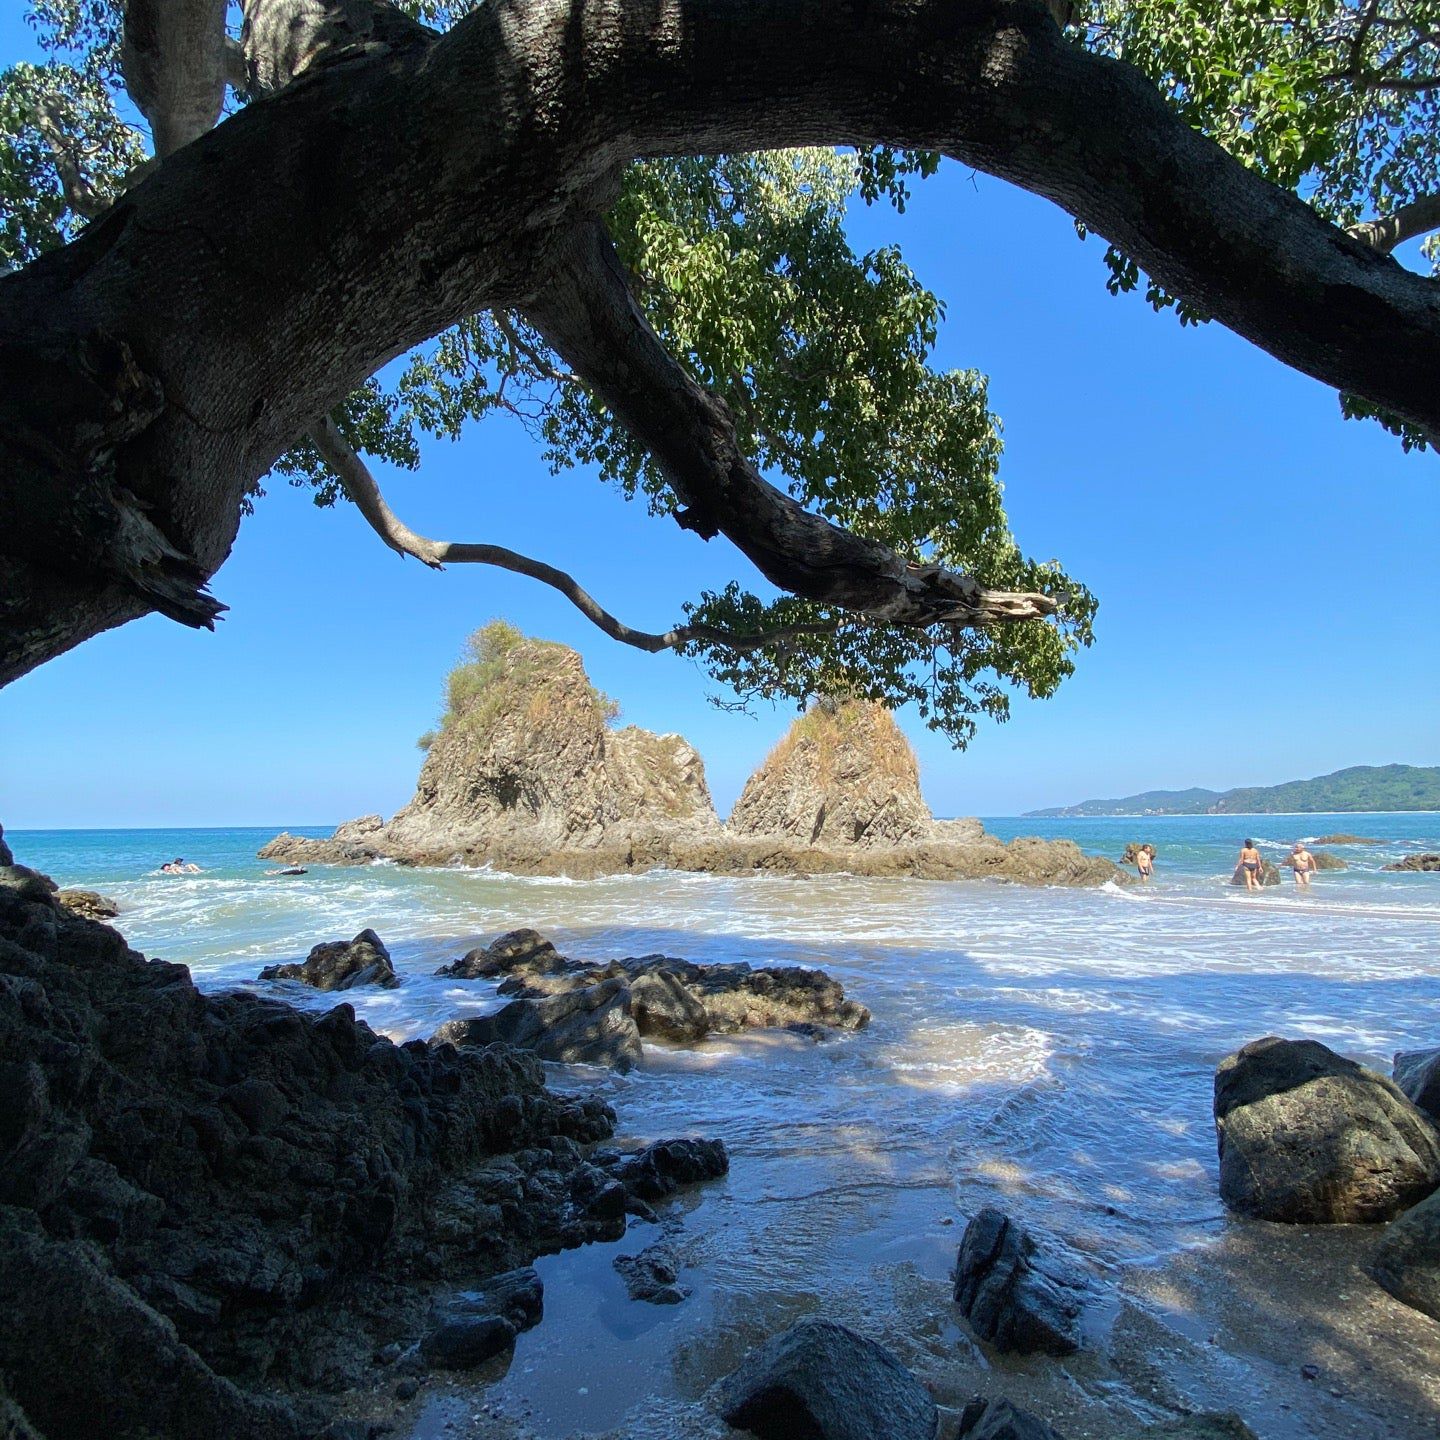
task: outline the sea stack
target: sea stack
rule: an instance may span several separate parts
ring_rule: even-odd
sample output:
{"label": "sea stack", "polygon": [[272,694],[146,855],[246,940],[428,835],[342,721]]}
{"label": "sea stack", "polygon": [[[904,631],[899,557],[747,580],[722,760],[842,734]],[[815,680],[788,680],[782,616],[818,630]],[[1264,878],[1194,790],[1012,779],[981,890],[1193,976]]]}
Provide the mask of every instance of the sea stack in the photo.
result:
{"label": "sea stack", "polygon": [[374,816],[342,825],[328,842],[279,836],[261,852],[262,858],[328,860],[338,864],[383,856],[415,864],[465,863],[532,872],[598,873],[664,861],[678,835],[701,839],[720,831],[699,755],[680,735],[659,735],[637,728],[611,729],[616,708],[590,681],[579,655],[563,645],[527,637],[499,620],[473,635],[467,658],[452,672],[447,683],[446,710],[438,728],[423,742],[427,752],[413,799],[385,825]]}
{"label": "sea stack", "polygon": [[735,836],[782,839],[801,846],[833,849],[855,846],[871,848],[913,844],[931,838],[936,824],[920,793],[918,765],[912,749],[888,710],[874,702],[821,700],[799,719],[746,784],[727,825]]}

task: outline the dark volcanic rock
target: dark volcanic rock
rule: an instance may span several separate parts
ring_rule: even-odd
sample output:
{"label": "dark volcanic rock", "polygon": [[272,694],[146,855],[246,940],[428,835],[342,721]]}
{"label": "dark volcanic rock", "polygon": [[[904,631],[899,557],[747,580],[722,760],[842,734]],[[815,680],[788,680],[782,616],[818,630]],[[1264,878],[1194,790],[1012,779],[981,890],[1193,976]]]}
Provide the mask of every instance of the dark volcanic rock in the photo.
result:
{"label": "dark volcanic rock", "polygon": [[694,1043],[704,1038],[711,1027],[708,1009],[683,983],[678,976],[664,969],[656,968],[637,976],[630,982],[631,1012],[641,1035],[679,1044]]}
{"label": "dark volcanic rock", "polygon": [[976,1334],[1003,1351],[1065,1355],[1079,1349],[1078,1322],[1083,1305],[1085,1282],[1071,1267],[1041,1254],[1031,1234],[997,1210],[986,1207],[969,1222],[959,1247],[953,1297]]}
{"label": "dark volcanic rock", "polygon": [[729,1170],[728,1153],[722,1140],[684,1138],[657,1142],[636,1153],[620,1157],[611,1171],[628,1192],[646,1201],[664,1198],[682,1186],[723,1177]]}
{"label": "dark volcanic rock", "polygon": [[624,1280],[629,1298],[656,1304],[674,1304],[682,1302],[690,1292],[678,1283],[679,1261],[668,1245],[654,1244],[636,1255],[623,1255],[615,1258],[612,1265]]}
{"label": "dark volcanic rock", "polygon": [[620,1071],[630,1070],[643,1054],[639,1032],[630,1013],[629,991],[622,981],[614,978],[586,988],[545,998],[515,1000],[491,1015],[452,1020],[440,1026],[430,1044],[484,1046],[499,1041],[556,1062],[610,1065]]}
{"label": "dark volcanic rock", "polygon": [[1440,1118],[1440,1047],[1420,1051],[1398,1052],[1393,1057],[1393,1077],[1396,1084],[1409,1100],[1433,1119]]}
{"label": "dark volcanic rock", "polygon": [[1402,860],[1384,866],[1383,870],[1395,872],[1440,872],[1440,853],[1423,853],[1404,857]]}
{"label": "dark volcanic rock", "polygon": [[463,1292],[448,1299],[436,1314],[435,1323],[420,1342],[420,1356],[433,1367],[468,1370],[511,1348],[517,1334],[538,1324],[543,1314],[543,1287],[537,1272],[531,1266],[497,1275],[478,1290]]}
{"label": "dark volcanic rock", "polygon": [[938,1417],[934,1402],[920,1382],[880,1345],[835,1322],[810,1317],[802,1320],[755,1350],[719,1387],[716,1398],[718,1412],[729,1425],[771,1440],[933,1440]]}
{"label": "dark volcanic rock", "polygon": [[1440,1320],[1440,1189],[1397,1218],[1387,1227],[1367,1267],[1368,1273],[1393,1296],[1434,1319]]}
{"label": "dark volcanic rock", "polygon": [[1013,1405],[1008,1399],[985,1399],[978,1396],[967,1404],[960,1418],[957,1434],[963,1440],[1062,1440],[1057,1431],[1034,1415]]}
{"label": "dark volcanic rock", "polygon": [[435,975],[466,979],[489,978],[508,974],[522,966],[537,973],[548,973],[551,964],[563,962],[551,943],[533,929],[522,928],[502,935],[485,947],[473,949],[460,959],[438,969]]}
{"label": "dark volcanic rock", "polygon": [[1394,1083],[1314,1042],[1269,1037],[1249,1043],[1220,1063],[1215,1079],[1214,1108],[1219,1148],[1221,1197],[1232,1210],[1255,1217],[1294,1223],[1355,1223],[1390,1219],[1440,1186],[1440,1134]]}
{"label": "dark volcanic rock", "polygon": [[144,960],[112,928],[75,917],[33,871],[0,866],[0,1174],[0,1368],[12,1399],[50,1440],[103,1427],[110,1440],[315,1435],[321,1426],[282,1400],[263,1399],[241,1387],[259,1379],[289,1389],[340,1389],[373,1372],[373,1353],[397,1335],[422,1333],[425,1287],[442,1278],[507,1270],[543,1251],[623,1233],[624,1214],[592,1214],[571,1188],[594,1170],[578,1147],[609,1135],[615,1118],[603,1103],[550,1094],[536,1057],[499,1047],[481,1052],[393,1045],[341,1005],[317,1019],[253,993],[199,994],[184,967]]}
{"label": "dark volcanic rock", "polygon": [[323,991],[337,991],[365,985],[393,988],[399,985],[388,950],[374,930],[366,928],[349,942],[340,941],[326,942],[314,946],[304,962],[266,966],[259,978],[263,980],[297,980]]}

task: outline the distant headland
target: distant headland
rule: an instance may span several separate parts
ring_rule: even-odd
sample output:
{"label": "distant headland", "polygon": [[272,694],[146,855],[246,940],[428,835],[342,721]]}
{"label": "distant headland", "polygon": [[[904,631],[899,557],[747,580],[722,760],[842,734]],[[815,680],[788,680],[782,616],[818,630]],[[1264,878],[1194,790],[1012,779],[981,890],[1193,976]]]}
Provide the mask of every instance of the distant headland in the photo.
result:
{"label": "distant headland", "polygon": [[1026,811],[1025,818],[1067,818],[1144,815],[1331,813],[1440,810],[1440,768],[1393,764],[1384,766],[1353,766],[1314,778],[1263,787],[1240,787],[1221,792],[1200,788],[1149,791],[1116,799],[1093,799],[1071,806]]}

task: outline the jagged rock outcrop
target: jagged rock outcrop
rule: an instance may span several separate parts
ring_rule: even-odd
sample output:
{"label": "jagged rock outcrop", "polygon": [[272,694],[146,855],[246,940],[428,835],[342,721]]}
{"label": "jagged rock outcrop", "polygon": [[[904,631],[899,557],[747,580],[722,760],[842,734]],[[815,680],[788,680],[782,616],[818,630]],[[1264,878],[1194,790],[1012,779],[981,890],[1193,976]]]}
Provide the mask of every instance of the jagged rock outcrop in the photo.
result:
{"label": "jagged rock outcrop", "polygon": [[913,751],[888,710],[878,704],[852,701],[841,704],[819,702],[797,721],[746,784],[729,818],[728,829],[735,836],[781,839],[804,848],[833,849],[889,847],[917,843],[930,837],[935,822],[920,793],[918,766]]}
{"label": "jagged rock outcrop", "polygon": [[1043,1254],[1031,1233],[996,1209],[986,1207],[968,1223],[958,1253],[954,1281],[954,1299],[976,1335],[1003,1351],[1067,1355],[1079,1348],[1078,1324],[1085,1296],[1085,1279],[1064,1262]]}
{"label": "jagged rock outcrop", "polygon": [[1440,1132],[1393,1082],[1315,1042],[1267,1037],[1247,1044],[1221,1062],[1214,1080],[1214,1111],[1219,1150],[1221,1199],[1233,1210],[1252,1217],[1292,1223],[1359,1223],[1389,1220],[1440,1187]]}
{"label": "jagged rock outcrop", "polygon": [[1108,859],[1083,854],[1072,842],[1019,839],[1003,845],[972,819],[936,821],[921,797],[917,762],[906,739],[884,707],[864,702],[819,703],[800,720],[747,784],[726,827],[715,816],[700,757],[680,736],[609,728],[610,704],[590,685],[579,656],[564,646],[529,639],[498,623],[474,637],[471,660],[451,674],[446,717],[432,737],[413,800],[386,825],[376,814],[348,822],[323,841],[280,834],[259,852],[262,858],[290,863],[364,864],[383,858],[406,864],[467,864],[579,878],[660,867],[733,875],[761,870],[800,875],[847,873],[939,879],[992,878],[1039,884],[1096,884],[1129,878]]}
{"label": "jagged rock outcrop", "polygon": [[308,1401],[292,1403],[247,1388],[259,1380],[295,1391],[340,1389],[371,1373],[376,1349],[420,1340],[437,1286],[471,1284],[555,1248],[623,1235],[626,1213],[647,1214],[655,1191],[719,1172],[724,1148],[685,1140],[631,1154],[585,1149],[613,1132],[614,1114],[599,1100],[550,1093],[537,1057],[503,1047],[478,1050],[391,1043],[341,1005],[318,1018],[253,993],[200,994],[183,966],[144,959],[111,927],[80,918],[55,901],[53,884],[25,866],[1,865],[0,878],[0,1172],[0,1376],[33,1430],[56,1438],[102,1427],[111,1440],[237,1436],[286,1440],[319,1435],[326,1421]]}
{"label": "jagged rock outcrop", "polygon": [[370,985],[388,989],[399,986],[400,981],[394,970],[389,951],[375,931],[367,928],[348,941],[323,942],[313,947],[304,962],[278,964],[264,968],[258,978],[262,980],[294,980],[323,991],[338,991]]}
{"label": "jagged rock outcrop", "polygon": [[828,1030],[857,1030],[869,1023],[869,1010],[844,996],[843,986],[822,971],[797,967],[753,968],[745,963],[702,965],[659,954],[598,964],[567,959],[535,930],[523,929],[506,934],[435,972],[444,977],[501,979],[498,995],[517,998],[493,1014],[457,1018],[442,1025],[430,1042],[480,1046],[501,1040],[555,1061],[602,1064],[628,1071],[642,1056],[641,1038],[691,1045],[710,1033],[733,1033],[756,1028],[783,1028],[817,1038]]}

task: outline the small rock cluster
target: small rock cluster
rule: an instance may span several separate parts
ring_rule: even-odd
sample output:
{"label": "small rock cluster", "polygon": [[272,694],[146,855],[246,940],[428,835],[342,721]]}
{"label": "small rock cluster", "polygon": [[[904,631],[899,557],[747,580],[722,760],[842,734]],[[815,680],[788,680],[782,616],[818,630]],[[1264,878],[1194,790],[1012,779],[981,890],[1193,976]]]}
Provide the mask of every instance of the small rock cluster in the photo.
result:
{"label": "small rock cluster", "polygon": [[870,1017],[866,1007],[844,997],[843,986],[821,971],[795,967],[753,968],[744,963],[704,965],[659,955],[596,964],[566,959],[539,933],[529,929],[510,932],[436,972],[456,979],[501,979],[498,994],[514,998],[496,1013],[450,1020],[440,1027],[431,1042],[481,1046],[502,1040],[551,1060],[602,1064],[626,1071],[641,1058],[643,1038],[674,1044],[694,1044],[710,1033],[730,1034],[753,1028],[784,1028],[816,1039],[831,1031],[863,1029]]}

